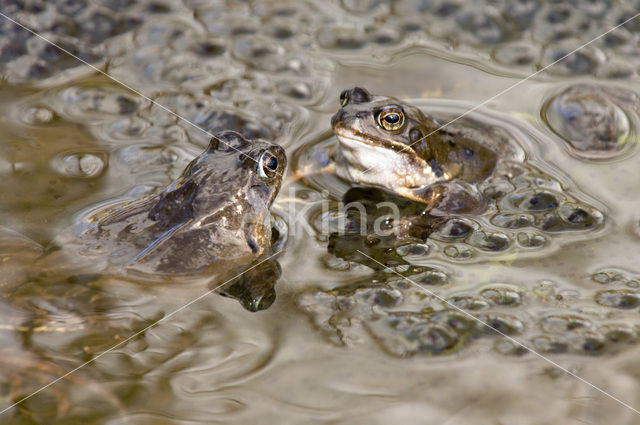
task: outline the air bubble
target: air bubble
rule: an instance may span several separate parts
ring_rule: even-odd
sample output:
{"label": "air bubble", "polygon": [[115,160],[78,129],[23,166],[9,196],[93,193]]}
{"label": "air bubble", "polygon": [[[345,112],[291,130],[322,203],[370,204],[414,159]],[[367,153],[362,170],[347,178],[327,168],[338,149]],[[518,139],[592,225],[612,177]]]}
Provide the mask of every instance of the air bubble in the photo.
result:
{"label": "air bubble", "polygon": [[102,153],[95,153],[77,152],[75,153],[66,153],[55,156],[51,161],[51,166],[52,170],[63,176],[75,178],[94,178],[100,175],[103,171],[106,165],[106,154]]}
{"label": "air bubble", "polygon": [[24,123],[31,125],[40,125],[47,124],[53,121],[55,117],[54,112],[48,108],[44,107],[36,106],[32,106],[23,111],[21,118]]}

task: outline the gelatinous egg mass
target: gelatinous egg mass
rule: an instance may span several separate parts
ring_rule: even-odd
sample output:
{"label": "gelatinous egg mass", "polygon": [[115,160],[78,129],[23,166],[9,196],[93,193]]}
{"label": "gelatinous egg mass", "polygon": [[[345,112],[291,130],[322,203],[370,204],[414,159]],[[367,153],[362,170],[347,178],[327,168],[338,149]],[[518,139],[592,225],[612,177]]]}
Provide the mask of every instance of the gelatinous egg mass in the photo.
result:
{"label": "gelatinous egg mass", "polygon": [[633,121],[629,118],[637,115],[638,102],[637,95],[615,88],[583,84],[577,84],[552,97],[546,104],[542,112],[543,117],[551,129],[569,144],[571,152],[579,157],[592,159],[616,157],[629,141],[633,133]]}

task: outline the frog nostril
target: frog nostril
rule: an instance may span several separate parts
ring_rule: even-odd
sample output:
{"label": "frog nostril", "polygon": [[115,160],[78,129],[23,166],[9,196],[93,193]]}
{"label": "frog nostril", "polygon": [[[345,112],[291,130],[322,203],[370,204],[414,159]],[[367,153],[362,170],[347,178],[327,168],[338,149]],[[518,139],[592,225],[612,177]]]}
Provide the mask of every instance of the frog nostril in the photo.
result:
{"label": "frog nostril", "polygon": [[355,114],[355,118],[359,120],[364,120],[370,117],[371,116],[371,112],[367,110],[363,110],[365,111],[360,111]]}

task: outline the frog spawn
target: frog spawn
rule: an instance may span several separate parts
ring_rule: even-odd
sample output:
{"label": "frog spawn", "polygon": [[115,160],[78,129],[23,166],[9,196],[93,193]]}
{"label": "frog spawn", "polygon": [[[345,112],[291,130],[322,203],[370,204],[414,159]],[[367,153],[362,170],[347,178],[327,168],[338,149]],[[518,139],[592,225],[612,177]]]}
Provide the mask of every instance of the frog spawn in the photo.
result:
{"label": "frog spawn", "polygon": [[[373,343],[391,355],[399,357],[418,355],[446,355],[461,351],[472,344],[484,344],[505,355],[524,355],[528,350],[504,336],[510,336],[532,350],[545,354],[569,353],[587,355],[598,355],[617,352],[640,342],[640,322],[637,317],[638,307],[616,306],[614,310],[599,308],[587,294],[580,294],[573,290],[564,289],[555,283],[546,281],[527,287],[512,284],[492,283],[460,290],[445,270],[423,266],[403,273],[407,279],[394,275],[379,275],[347,286],[325,291],[308,291],[299,298],[299,307],[308,314],[315,325],[335,344],[348,346]],[[426,276],[442,273],[446,278],[433,285]]]}
{"label": "frog spawn", "polygon": [[[527,73],[551,64],[576,48],[602,34],[602,28],[611,28],[613,22],[622,23],[636,13],[632,6],[616,1],[573,2],[569,5],[559,2],[539,0],[535,1],[490,1],[464,2],[456,0],[441,0],[433,1],[403,0],[390,3],[374,1],[342,2],[341,20],[320,27],[315,36],[320,47],[338,54],[345,54],[356,49],[368,49],[379,52],[381,48],[391,49],[415,44],[438,45],[441,49],[472,51],[477,52],[477,59],[483,61],[490,57],[493,65],[511,70],[520,70]],[[559,76],[582,75],[595,75],[613,79],[637,77],[637,21],[632,21],[550,67],[545,72]]]}
{"label": "frog spawn", "polygon": [[610,87],[586,84],[577,84],[569,87],[549,99],[542,111],[542,116],[553,131],[568,144],[570,153],[580,158],[591,159],[606,159],[618,156],[633,146],[631,142],[634,138],[638,126],[640,107],[640,100],[637,94],[627,90]]}
{"label": "frog spawn", "polygon": [[[37,1],[26,4],[22,2],[9,2],[3,6],[3,13],[20,22],[28,25],[31,29],[87,62],[98,65],[104,60],[105,48],[109,43],[140,25],[140,20],[136,15],[138,7],[134,2],[129,2],[130,6],[125,8],[118,8],[118,13],[83,1],[58,1],[44,2]],[[92,71],[77,60],[10,21],[3,18],[0,24],[0,32],[5,36],[0,44],[0,71],[10,82],[37,82],[43,84],[72,78],[76,72],[91,73]]]}
{"label": "frog spawn", "polygon": [[[441,257],[447,260],[466,261],[481,259],[489,256],[518,251],[521,255],[545,253],[545,248],[551,249],[559,242],[572,239],[575,235],[595,232],[602,228],[605,222],[604,216],[599,209],[582,201],[567,191],[559,181],[529,164],[505,160],[500,162],[493,176],[485,181],[478,184],[478,189],[486,199],[490,200],[488,209],[483,214],[469,215],[446,214],[442,216],[425,215],[424,206],[376,189],[353,188],[344,195],[343,206],[355,202],[363,206],[366,214],[356,209],[341,211],[332,210],[325,214],[315,214],[314,228],[319,232],[328,231],[329,251],[332,255],[347,261],[360,262],[372,266],[371,261],[355,252],[359,250],[383,262],[390,261],[394,264],[406,261],[413,262],[417,260],[415,252],[411,260],[405,258],[404,246],[422,245],[427,248],[421,250],[420,259],[425,260]],[[395,223],[388,209],[380,209],[376,206],[384,202],[390,202],[396,205],[400,213],[400,221]],[[387,229],[375,229],[374,223],[386,223]],[[338,224],[336,217],[343,219],[341,228]]]}
{"label": "frog spawn", "polygon": [[[320,58],[329,54],[352,56],[354,51],[376,51],[387,57],[408,46],[426,46],[443,51],[462,50],[467,55],[475,54],[477,60],[512,70],[527,72],[549,64],[600,34],[602,30],[633,16],[634,10],[622,2],[576,2],[570,6],[550,1],[502,2],[419,1],[405,0],[394,2],[364,1],[345,1],[329,6],[311,1],[290,3],[272,2],[258,5],[193,3],[104,2],[97,5],[90,1],[61,1],[24,3],[11,1],[3,11],[92,64],[109,63],[109,71],[139,89],[154,91],[172,90],[179,86],[188,91],[207,91],[234,79],[250,77],[244,70],[276,78],[276,84],[285,85],[290,81],[307,87],[302,90],[276,90],[290,100],[308,102],[321,97],[328,87],[327,75],[333,64]],[[0,31],[6,36],[0,46],[0,70],[10,82],[32,82],[49,85],[58,79],[73,79],[72,71],[82,71],[80,63],[7,20],[1,20]],[[634,78],[638,71],[638,23],[633,20],[545,71],[560,75],[592,74],[607,78]],[[307,78],[312,70],[315,78]]]}
{"label": "frog spawn", "polygon": [[535,348],[541,351],[556,352],[573,352],[580,349],[587,354],[599,354],[637,343],[640,339],[640,324],[637,320],[640,303],[640,275],[611,268],[605,268],[591,273],[583,284],[590,290],[580,297],[574,290],[565,294],[554,291],[547,282],[542,293],[545,301],[552,301],[564,306],[570,307],[569,311],[557,309],[555,313],[548,314],[540,322],[540,329],[549,335],[541,335],[532,340]]}
{"label": "frog spawn", "polygon": [[[300,306],[335,343],[349,345],[374,340],[389,354],[402,357],[418,354],[437,355],[453,353],[478,340],[500,333],[518,338],[537,351],[548,353],[598,354],[617,350],[637,340],[640,327],[601,310],[584,313],[582,306],[598,309],[605,298],[610,305],[620,310],[634,310],[636,306],[631,295],[623,291],[590,294],[586,296],[545,283],[533,290],[515,285],[494,285],[454,291],[447,271],[434,267],[422,266],[436,259],[466,261],[502,253],[536,253],[558,241],[568,240],[575,235],[598,231],[604,224],[603,214],[595,207],[581,200],[557,178],[529,162],[501,159],[491,177],[477,184],[477,189],[489,202],[486,211],[476,215],[457,214],[429,215],[424,206],[373,188],[352,188],[343,195],[343,204],[360,202],[365,214],[356,208],[317,214],[313,222],[317,230],[329,229],[327,267],[345,271],[358,263],[376,271],[374,277],[346,287],[306,293],[299,300]],[[387,222],[386,232],[374,229],[371,223],[379,222],[389,211],[376,208],[382,202],[392,202],[400,211],[400,223]],[[519,355],[526,351],[513,342],[495,339],[495,349],[504,354]],[[444,302],[391,272],[397,272],[427,288],[436,287]],[[455,307],[472,313],[478,320],[469,317]]]}
{"label": "frog spawn", "polygon": [[599,290],[595,295],[594,299],[600,305],[614,309],[629,310],[636,310],[640,305],[640,276],[623,271],[614,269],[603,269],[591,274],[592,281],[605,287],[605,289]]}
{"label": "frog spawn", "polygon": [[577,231],[593,231],[599,229],[604,222],[604,216],[597,208],[579,200],[567,191],[562,184],[551,176],[545,174],[531,165],[505,162],[501,166],[496,175],[480,185],[484,195],[496,201],[497,211],[489,220],[492,224],[502,228],[513,229],[535,229],[542,236],[540,232],[551,233],[561,235],[566,232]]}
{"label": "frog spawn", "polygon": [[[210,133],[234,129],[249,138],[271,138],[284,132],[303,113],[297,103],[314,103],[327,88],[326,72],[331,68],[330,62],[306,52],[308,41],[299,31],[300,23],[309,20],[309,8],[269,4],[250,8],[246,5],[171,4],[158,2],[112,2],[98,6],[83,1],[36,2],[32,5],[10,4],[4,12],[89,62],[98,65],[101,60],[109,63],[108,73],[143,93]],[[97,79],[48,93],[44,102],[35,102],[24,107],[17,119],[31,125],[49,124],[60,117],[89,126],[92,133],[101,141],[118,144],[145,141],[156,144],[176,128],[183,133],[178,141],[205,146],[209,138],[203,132],[187,125],[159,108],[147,105],[138,98],[104,84],[104,80]],[[47,87],[77,78],[77,71],[93,73],[92,69],[3,18],[0,30],[6,36],[6,42],[0,42],[0,70],[7,81],[32,83]],[[51,33],[60,34],[61,39],[52,37]],[[32,69],[24,75],[17,72]]]}

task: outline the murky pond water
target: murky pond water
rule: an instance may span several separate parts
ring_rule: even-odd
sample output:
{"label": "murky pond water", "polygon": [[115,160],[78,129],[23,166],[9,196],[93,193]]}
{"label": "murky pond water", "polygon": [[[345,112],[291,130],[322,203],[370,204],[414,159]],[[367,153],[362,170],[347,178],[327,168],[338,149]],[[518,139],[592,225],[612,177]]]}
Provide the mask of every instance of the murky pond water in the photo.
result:
{"label": "murky pond water", "polygon": [[[635,15],[640,7],[639,1],[499,1],[465,2],[449,0],[235,1],[1,1],[0,27],[0,189],[0,411],[43,389],[0,415],[1,424],[179,424],[212,423],[451,424],[640,423],[637,413],[592,386],[640,410],[640,255],[640,157],[637,144],[640,125],[640,17],[632,20],[531,78],[523,79]],[[208,144],[210,133],[228,129],[281,144],[289,157],[288,171],[271,211],[277,217],[279,277],[274,304],[256,313],[243,308],[239,291],[198,297],[218,283],[211,276],[135,277],[95,269],[84,256],[51,257],[52,245],[99,208],[163,191]],[[505,138],[516,154],[500,166],[503,173],[477,186],[494,203],[482,214],[463,214],[422,236],[360,234],[361,218],[339,208],[340,202],[361,201],[372,221],[387,213],[375,210],[376,202],[389,200],[388,193],[354,186],[321,170],[335,141],[329,119],[338,109],[341,90],[356,86],[410,103],[444,123],[483,103],[456,124],[487,129],[494,138]],[[117,80],[110,79],[6,19],[15,19]],[[405,217],[421,213],[415,203],[395,199]],[[265,282],[278,274],[258,267],[252,274]],[[471,313],[503,336],[462,314]],[[528,351],[506,337],[514,338],[541,355]]]}

